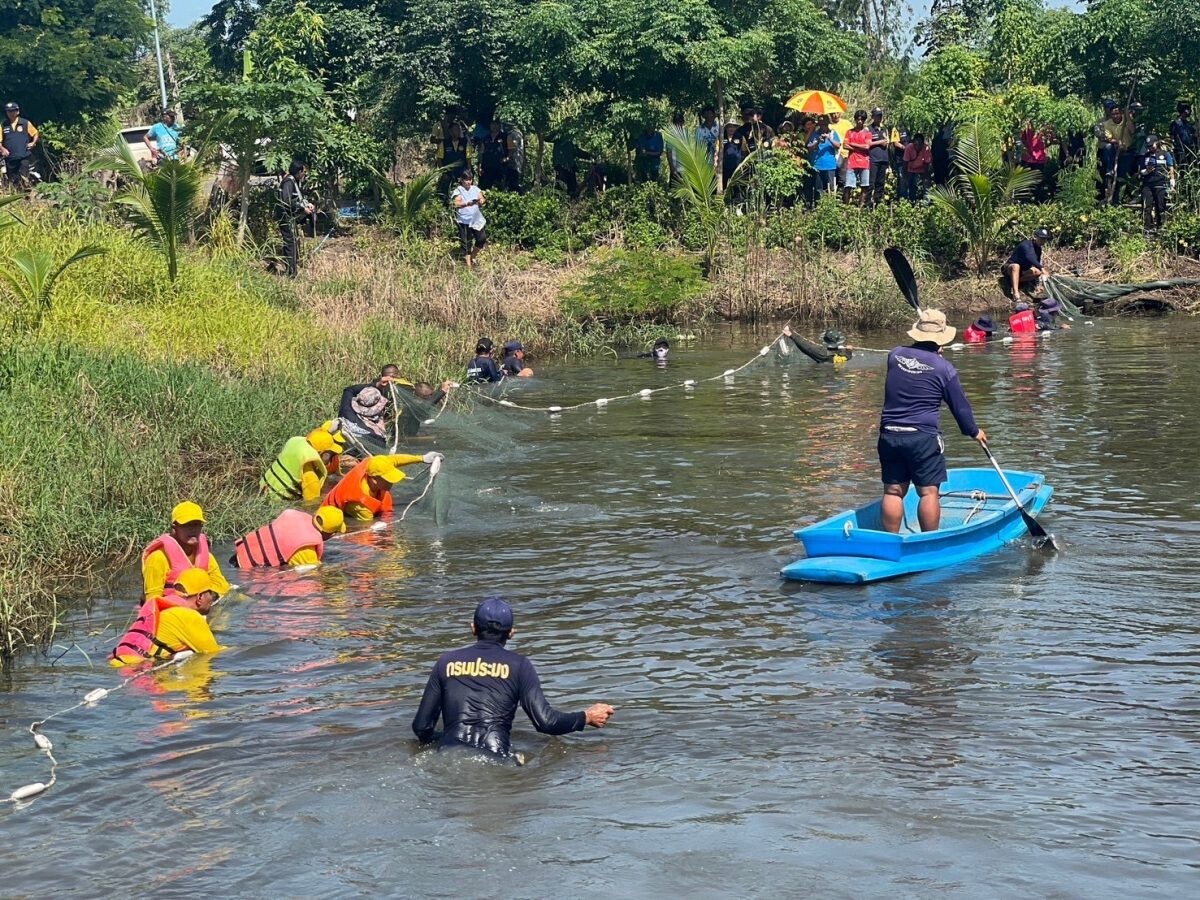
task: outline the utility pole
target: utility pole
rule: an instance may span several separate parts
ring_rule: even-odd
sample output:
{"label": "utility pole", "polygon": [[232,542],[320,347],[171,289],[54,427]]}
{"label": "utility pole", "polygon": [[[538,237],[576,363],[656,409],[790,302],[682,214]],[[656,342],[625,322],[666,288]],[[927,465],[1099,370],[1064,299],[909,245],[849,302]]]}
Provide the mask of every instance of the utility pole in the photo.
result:
{"label": "utility pole", "polygon": [[155,0],[150,0],[150,8],[152,16],[157,64],[162,110],[169,108],[165,79],[156,4]]}

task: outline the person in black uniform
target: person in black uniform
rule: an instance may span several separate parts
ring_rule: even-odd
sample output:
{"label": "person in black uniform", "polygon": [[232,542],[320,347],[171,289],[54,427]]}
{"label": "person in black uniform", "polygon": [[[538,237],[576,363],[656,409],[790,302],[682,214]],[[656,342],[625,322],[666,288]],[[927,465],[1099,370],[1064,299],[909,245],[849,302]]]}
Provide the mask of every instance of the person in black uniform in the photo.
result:
{"label": "person in black uniform", "polygon": [[505,377],[503,372],[493,357],[494,344],[489,338],[481,337],[478,341],[475,350],[475,357],[468,365],[466,372],[466,383],[471,384],[493,383],[501,381]]}
{"label": "person in black uniform", "polygon": [[1195,164],[1200,157],[1200,135],[1197,130],[1196,124],[1192,121],[1192,106],[1190,102],[1182,101],[1177,105],[1178,117],[1172,123],[1170,127],[1171,139],[1177,162],[1180,166],[1189,167]]}
{"label": "person in black uniform", "polygon": [[1162,144],[1157,135],[1149,134],[1146,140],[1146,151],[1141,160],[1139,169],[1142,179],[1143,224],[1145,229],[1161,228],[1167,204],[1167,195],[1174,172],[1175,160],[1171,153]]}
{"label": "person in black uniform", "polygon": [[0,144],[0,155],[4,160],[6,177],[11,185],[16,186],[27,184],[32,174],[32,152],[36,147],[40,138],[37,128],[27,119],[21,116],[19,104],[9,101],[5,106],[5,120],[2,127],[2,144]]}
{"label": "person in black uniform", "polygon": [[[597,702],[581,712],[567,713],[555,709],[545,699],[535,667],[527,658],[504,648],[512,634],[514,621],[511,606],[501,598],[489,597],[475,608],[471,630],[477,639],[474,644],[442,654],[432,670],[412,724],[413,732],[421,743],[437,742],[439,750],[462,748],[482,753],[499,760],[522,762],[520,755],[511,753],[510,733],[517,706],[523,709],[539,733],[560,735],[582,730],[588,726],[602,728],[615,711],[613,706]],[[444,726],[440,733],[436,730],[439,716]]]}
{"label": "person in black uniform", "polygon": [[293,159],[286,174],[281,182],[278,210],[279,227],[283,243],[283,251],[288,277],[296,277],[298,273],[299,255],[299,219],[313,213],[315,207],[304,198],[301,188],[301,183],[307,171],[305,163],[298,159]]}
{"label": "person in black uniform", "polygon": [[784,325],[783,332],[800,351],[817,363],[843,363],[852,357],[853,347],[845,343],[845,337],[842,332],[836,329],[829,329],[824,332],[821,339],[821,346],[796,335],[791,331],[790,326]]}
{"label": "person in black uniform", "polygon": [[535,373],[525,362],[526,355],[522,342],[515,340],[510,340],[505,343],[503,348],[505,355],[501,367],[503,374],[512,377],[530,377]]}

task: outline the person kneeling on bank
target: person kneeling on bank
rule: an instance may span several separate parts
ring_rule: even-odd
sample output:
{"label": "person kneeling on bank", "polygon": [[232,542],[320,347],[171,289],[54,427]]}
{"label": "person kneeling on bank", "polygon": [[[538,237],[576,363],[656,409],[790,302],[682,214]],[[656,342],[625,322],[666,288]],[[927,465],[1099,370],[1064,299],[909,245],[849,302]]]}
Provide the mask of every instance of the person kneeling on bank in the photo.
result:
{"label": "person kneeling on bank", "polygon": [[319,565],[323,558],[325,541],[335,534],[345,533],[346,529],[342,510],[333,506],[322,506],[315,514],[293,509],[285,510],[270,523],[246,535],[234,544],[235,553],[229,562],[241,569],[289,566],[293,568]]}
{"label": "person kneeling on bank", "polygon": [[339,508],[347,519],[366,521],[390,515],[393,509],[392,487],[406,477],[399,467],[423,462],[432,465],[441,461],[443,455],[432,451],[423,455],[397,454],[373,456],[355,466],[325,497],[323,504]]}
{"label": "person kneeling on bank", "polygon": [[110,666],[134,665],[147,661],[165,661],[184,651],[199,653],[213,653],[222,650],[205,618],[217,596],[208,572],[199,567],[183,569],[162,596],[147,599],[140,608],[133,623],[113,650]]}

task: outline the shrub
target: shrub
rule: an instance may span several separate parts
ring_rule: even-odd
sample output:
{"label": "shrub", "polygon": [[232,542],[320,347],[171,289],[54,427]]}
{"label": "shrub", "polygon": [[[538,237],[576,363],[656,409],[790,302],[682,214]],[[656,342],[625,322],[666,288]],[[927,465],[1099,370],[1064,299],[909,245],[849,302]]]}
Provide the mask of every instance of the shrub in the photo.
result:
{"label": "shrub", "polygon": [[574,227],[575,234],[583,244],[597,243],[622,234],[633,237],[631,242],[638,246],[657,246],[680,225],[683,219],[677,204],[672,202],[665,189],[657,183],[619,185],[585,199],[578,210]]}
{"label": "shrub", "polygon": [[694,300],[707,289],[698,263],[691,255],[617,250],[599,259],[577,287],[566,295],[562,302],[562,310],[568,317],[607,323],[627,323],[637,321],[667,322],[675,320],[684,305]]}
{"label": "shrub", "polygon": [[501,244],[528,250],[545,249],[564,250],[569,248],[569,237],[567,229],[567,198],[557,190],[547,189],[525,194],[520,194],[493,190],[488,192],[484,213],[487,219],[489,236]]}

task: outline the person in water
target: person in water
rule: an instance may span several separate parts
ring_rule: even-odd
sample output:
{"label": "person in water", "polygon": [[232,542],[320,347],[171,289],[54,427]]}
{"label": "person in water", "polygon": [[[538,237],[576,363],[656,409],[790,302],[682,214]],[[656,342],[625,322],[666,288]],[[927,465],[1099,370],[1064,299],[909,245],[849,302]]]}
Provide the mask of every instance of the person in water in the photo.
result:
{"label": "person in water", "polygon": [[1059,315],[1063,315],[1063,309],[1059,301],[1051,297],[1042,300],[1034,313],[1038,331],[1050,331],[1070,328],[1069,324],[1065,322],[1060,324],[1057,320]]}
{"label": "person in water", "polygon": [[954,340],[956,329],[947,325],[944,312],[925,308],[908,334],[914,343],[910,346],[894,348],[889,354],[878,445],[884,491],[881,506],[882,529],[897,534],[903,521],[904,499],[911,482],[919,495],[918,518],[921,531],[936,531],[940,524],[940,485],[947,480],[944,446],[939,427],[940,408],[943,401],[949,407],[962,433],[984,445],[987,435],[975,422],[972,410],[953,366],[941,356],[942,348]]}
{"label": "person in water", "polygon": [[501,370],[505,376],[516,377],[532,377],[535,371],[525,364],[525,352],[522,342],[515,340],[509,340],[503,347],[505,356],[501,365]]}
{"label": "person in water", "polygon": [[490,338],[482,337],[478,340],[475,350],[475,356],[468,366],[466,372],[466,383],[471,384],[494,383],[501,381],[504,377],[504,373],[492,357],[494,345]]}
{"label": "person in water", "polygon": [[660,338],[655,341],[650,352],[637,354],[637,358],[652,359],[661,366],[667,362],[670,349],[670,342],[665,338]]}
{"label": "person in water", "polygon": [[851,358],[854,348],[846,344],[844,334],[836,329],[829,329],[824,332],[821,338],[821,346],[794,334],[788,325],[784,325],[783,334],[803,353],[817,363],[830,363],[841,364]]}
{"label": "person in water", "polygon": [[111,653],[110,666],[134,665],[147,661],[165,661],[186,650],[198,653],[215,653],[221,648],[205,618],[217,596],[209,572],[193,566],[180,572],[164,595],[147,599],[140,608],[134,622]]}
{"label": "person in water", "polygon": [[346,532],[343,511],[335,506],[321,506],[314,515],[295,509],[286,509],[270,523],[242,537],[234,545],[235,553],[229,562],[241,569],[289,566],[293,568],[320,565],[323,555],[325,542],[330,536]]}
{"label": "person in water", "polygon": [[420,427],[436,407],[443,405],[447,399],[449,390],[457,385],[446,379],[437,390],[430,383],[422,381],[411,385],[402,381],[395,383],[402,408],[399,412],[399,430],[402,435],[409,438],[417,436]]}
{"label": "person in water", "polygon": [[1035,230],[1030,238],[1022,241],[1015,247],[1007,261],[1002,268],[1003,277],[1007,279],[1006,287],[1010,290],[1010,297],[1015,300],[1019,298],[1022,288],[1036,290],[1047,273],[1042,257],[1043,243],[1051,237],[1047,228],[1040,227]]}
{"label": "person in water", "polygon": [[969,326],[964,330],[963,339],[965,343],[984,343],[993,339],[997,331],[994,321],[991,316],[986,314],[980,316]]}
{"label": "person in water", "polygon": [[[467,748],[501,760],[520,759],[510,749],[510,731],[517,707],[522,708],[540,734],[560,735],[583,730],[588,726],[603,728],[616,709],[609,704],[595,703],[582,712],[566,713],[555,709],[546,701],[535,666],[527,658],[509,650],[505,646],[515,630],[512,607],[500,597],[488,597],[476,607],[471,627],[476,643],[442,654],[431,672],[411,728],[421,743],[438,742],[438,749]],[[441,732],[436,731],[439,716],[444,726]]]}
{"label": "person in water", "polygon": [[341,431],[331,432],[326,426],[312,430],[306,437],[295,436],[288,440],[260,480],[260,489],[286,501],[311,502],[319,497],[329,475],[340,472],[340,456],[345,450],[345,437]]}
{"label": "person in water", "polygon": [[202,508],[194,502],[184,500],[172,509],[170,529],[150,543],[142,553],[143,600],[148,600],[162,597],[168,585],[175,583],[180,573],[194,566],[209,572],[212,588],[219,598],[232,588],[223,575],[215,555],[210,553],[207,538],[203,532],[205,520]]}
{"label": "person in water", "polygon": [[442,454],[432,451],[423,455],[397,454],[372,456],[356,465],[324,498],[323,505],[336,507],[341,510],[346,518],[362,521],[367,521],[389,515],[393,509],[392,487],[406,477],[399,467],[423,462],[431,465],[442,459]]}

